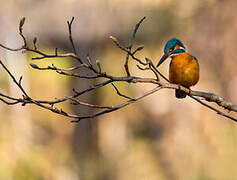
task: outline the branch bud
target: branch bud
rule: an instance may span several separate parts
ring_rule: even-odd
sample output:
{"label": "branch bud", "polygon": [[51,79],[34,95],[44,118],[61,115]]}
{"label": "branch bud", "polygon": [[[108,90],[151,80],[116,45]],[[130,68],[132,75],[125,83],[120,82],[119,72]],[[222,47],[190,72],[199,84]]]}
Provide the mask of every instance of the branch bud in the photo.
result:
{"label": "branch bud", "polygon": [[101,73],[101,69],[100,62],[99,60],[96,60],[96,65],[98,66],[99,72],[100,73]]}
{"label": "branch bud", "polygon": [[145,59],[147,63],[147,64],[151,64],[152,62],[149,58],[145,57]]}
{"label": "branch bud", "polygon": [[134,54],[139,51],[141,51],[144,47],[144,45],[142,45],[138,47],[133,53]]}
{"label": "branch bud", "polygon": [[37,41],[37,37],[35,37],[34,37],[33,42],[35,45]]}
{"label": "branch bud", "polygon": [[135,51],[141,51],[144,47],[144,45],[142,45],[138,47]]}
{"label": "branch bud", "polygon": [[30,65],[32,68],[39,69],[39,68],[36,64],[32,64],[32,62]]}
{"label": "branch bud", "polygon": [[22,33],[22,28],[25,22],[25,17],[24,17],[20,20],[19,29],[20,33]]}
{"label": "branch bud", "polygon": [[119,44],[119,43],[116,37],[112,36],[109,37],[114,43]]}

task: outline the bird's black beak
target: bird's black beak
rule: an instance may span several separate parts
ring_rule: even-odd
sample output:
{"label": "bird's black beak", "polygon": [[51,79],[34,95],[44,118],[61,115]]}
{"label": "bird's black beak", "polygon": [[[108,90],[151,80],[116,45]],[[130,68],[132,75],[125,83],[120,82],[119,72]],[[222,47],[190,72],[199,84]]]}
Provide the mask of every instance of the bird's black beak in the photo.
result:
{"label": "bird's black beak", "polygon": [[166,52],[161,58],[159,62],[156,67],[157,67],[165,61],[169,56],[168,52],[167,54]]}

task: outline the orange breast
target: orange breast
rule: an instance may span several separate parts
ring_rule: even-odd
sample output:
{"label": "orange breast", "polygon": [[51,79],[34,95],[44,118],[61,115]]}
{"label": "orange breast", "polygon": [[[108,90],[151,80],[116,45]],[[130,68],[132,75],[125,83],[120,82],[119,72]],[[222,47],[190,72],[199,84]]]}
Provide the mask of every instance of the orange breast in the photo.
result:
{"label": "orange breast", "polygon": [[180,84],[188,88],[191,86],[195,85],[198,82],[199,78],[199,65],[195,59],[193,57],[186,53],[181,53],[178,55],[173,57],[172,60],[170,64],[169,75],[169,79],[171,83]]}

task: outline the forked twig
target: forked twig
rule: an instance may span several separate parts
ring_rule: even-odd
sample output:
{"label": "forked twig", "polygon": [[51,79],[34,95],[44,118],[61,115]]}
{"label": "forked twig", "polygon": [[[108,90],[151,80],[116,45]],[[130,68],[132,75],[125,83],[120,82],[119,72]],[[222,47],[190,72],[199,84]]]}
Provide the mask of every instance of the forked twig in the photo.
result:
{"label": "forked twig", "polygon": [[115,87],[114,83],[111,83],[114,88],[116,91],[116,92],[118,95],[127,99],[133,100],[133,98],[131,98],[121,93],[120,92],[116,86]]}
{"label": "forked twig", "polygon": [[[145,19],[145,16],[137,23],[133,31],[128,47],[125,47],[120,44],[116,37],[110,36],[110,37],[117,47],[126,53],[126,57],[124,67],[127,76],[115,76],[102,71],[102,68],[98,60],[94,63],[98,66],[94,68],[89,55],[83,60],[80,58],[73,40],[72,33],[72,25],[74,20],[74,16],[70,21],[67,21],[69,37],[73,52],[59,54],[57,47],[52,55],[42,51],[36,46],[37,38],[34,38],[33,43],[33,49],[29,46],[23,32],[23,26],[25,21],[25,17],[20,21],[19,28],[19,33],[23,41],[23,45],[18,48],[11,48],[4,45],[0,44],[1,48],[11,51],[26,51],[35,53],[37,55],[31,59],[34,60],[45,60],[48,58],[54,58],[61,59],[66,57],[70,57],[80,63],[80,65],[69,68],[56,67],[53,63],[51,66],[44,67],[40,67],[36,64],[29,64],[33,68],[41,71],[48,70],[53,71],[61,75],[79,78],[83,78],[88,80],[93,79],[93,80],[102,79],[99,83],[93,83],[93,85],[88,87],[83,90],[79,91],[72,89],[74,95],[47,101],[34,99],[27,93],[22,84],[22,75],[18,80],[4,64],[0,59],[0,65],[11,78],[14,84],[16,84],[22,94],[22,98],[16,97],[12,97],[0,92],[0,101],[8,105],[23,104],[21,105],[33,104],[57,114],[74,119],[72,122],[78,122],[83,119],[92,118],[118,110],[162,89],[180,89],[184,91],[193,99],[202,105],[208,108],[222,116],[237,122],[237,119],[215,108],[204,102],[204,100],[208,102],[215,102],[220,107],[222,107],[230,111],[237,112],[237,106],[228,101],[223,98],[212,93],[197,91],[191,91],[187,88],[170,83],[168,79],[160,73],[149,58],[145,58],[145,61],[136,57],[136,52],[143,50],[144,46],[140,46],[132,51],[134,39],[141,24]],[[122,103],[117,105],[107,106],[93,104],[81,101],[80,96],[108,85],[111,84],[119,97],[128,99]],[[119,88],[115,86],[114,82],[131,83],[147,83],[157,85],[153,89],[133,98],[123,94],[119,90]],[[96,111],[87,115],[77,115],[69,113],[61,109],[56,108],[55,105],[59,105],[67,102],[76,105],[81,105],[89,108],[93,108]],[[151,71],[155,76],[155,78],[145,78],[137,76],[132,76],[129,70],[129,60],[136,62],[139,69],[143,71]],[[93,75],[88,75],[88,73],[78,75],[74,70],[79,70],[82,68],[86,69]],[[166,81],[167,82],[161,82],[160,77]],[[205,99],[201,101],[198,97]]]}
{"label": "forked twig", "polygon": [[[133,32],[132,37],[131,37],[129,46],[127,48],[128,51],[131,51],[133,44],[137,31],[141,24],[145,19],[147,17],[143,17],[136,25]],[[124,66],[128,77],[129,75],[130,77],[130,73],[128,65],[129,55],[129,53],[127,53],[125,62]],[[134,54],[140,49],[136,49],[133,54]]]}

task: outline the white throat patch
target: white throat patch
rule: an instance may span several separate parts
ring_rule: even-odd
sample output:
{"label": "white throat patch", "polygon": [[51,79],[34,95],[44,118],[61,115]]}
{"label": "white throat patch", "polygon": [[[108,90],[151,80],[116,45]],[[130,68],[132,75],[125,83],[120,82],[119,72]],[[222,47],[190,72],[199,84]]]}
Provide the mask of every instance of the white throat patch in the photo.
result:
{"label": "white throat patch", "polygon": [[180,54],[178,53],[174,54],[169,55],[172,57],[174,57]]}

